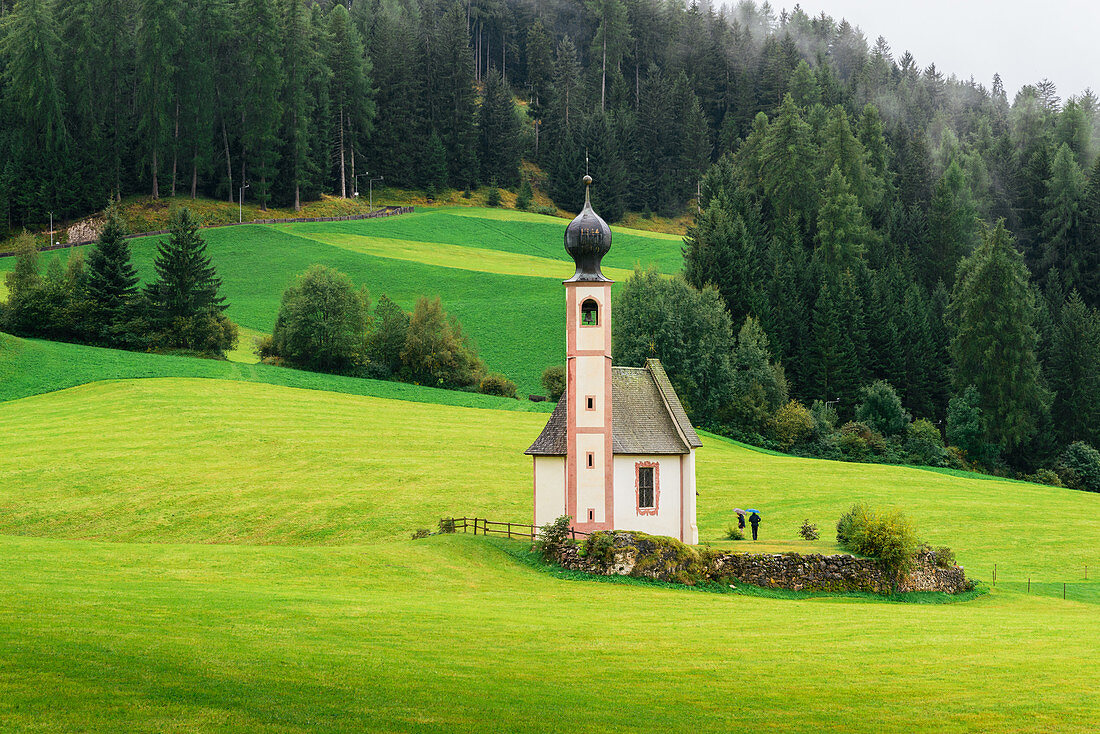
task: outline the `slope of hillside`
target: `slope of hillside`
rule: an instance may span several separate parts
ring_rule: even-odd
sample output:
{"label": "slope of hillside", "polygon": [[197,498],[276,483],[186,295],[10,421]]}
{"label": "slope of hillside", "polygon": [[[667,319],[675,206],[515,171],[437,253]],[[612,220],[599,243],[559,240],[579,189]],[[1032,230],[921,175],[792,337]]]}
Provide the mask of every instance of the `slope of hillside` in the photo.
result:
{"label": "slope of hillside", "polygon": [[[544,367],[564,361],[564,296],[559,282],[573,272],[562,244],[565,221],[554,217],[504,210],[468,208],[464,209],[430,209],[388,219],[285,225],[253,225],[207,230],[203,233],[230,303],[229,316],[241,326],[267,334],[272,329],[283,289],[312,264],[324,264],[348,273],[356,283],[367,287],[374,299],[384,293],[410,311],[419,296],[440,296],[446,309],[459,318],[491,370],[503,372],[516,382],[522,395],[543,392],[539,380]],[[669,235],[617,229],[612,250],[606,261],[612,276],[622,281],[635,265],[655,265],[665,273],[677,272],[681,263],[681,238]],[[141,277],[150,278],[158,237],[134,239],[130,244]],[[0,259],[0,274],[14,266],[12,257]],[[67,259],[69,250],[55,255]]]}
{"label": "slope of hillside", "polygon": [[[304,544],[345,544],[398,539],[447,515],[473,515],[529,523],[531,496],[531,463],[522,453],[545,424],[545,415],[465,408],[219,380],[149,379],[105,382],[0,404],[0,435],[6,436],[0,462],[0,533],[133,541]],[[702,541],[720,542],[737,506],[763,510],[762,538],[770,542],[798,543],[797,529],[804,517],[821,526],[824,540],[801,547],[833,552],[832,529],[837,517],[855,501],[902,509],[914,518],[924,539],[956,548],[960,562],[980,578],[992,577],[992,564],[999,563],[999,579],[1078,580],[1085,565],[1100,569],[1100,495],[1029,484],[954,477],[916,469],[769,456],[708,436],[698,462],[699,524]]]}
{"label": "slope of hillside", "polygon": [[1000,563],[997,589],[974,602],[946,605],[897,605],[847,599],[785,600],[561,580],[520,564],[490,541],[465,535],[409,541],[407,533],[454,512],[525,521],[530,511],[530,463],[521,453],[546,416],[396,401],[252,383],[183,378],[104,382],[0,404],[0,674],[0,729],[48,731],[195,731],[485,731],[634,731],[644,726],[665,731],[1082,731],[1095,729],[1100,668],[1100,583],[1081,581],[1078,566],[1097,562],[1100,496],[1024,484],[952,477],[916,470],[775,457],[707,437],[698,464],[701,536],[719,538],[735,505],[761,507],[770,546],[793,545],[803,516],[829,529],[841,507],[860,499],[907,510],[932,542],[952,544],[971,574],[988,580],[991,562]]}

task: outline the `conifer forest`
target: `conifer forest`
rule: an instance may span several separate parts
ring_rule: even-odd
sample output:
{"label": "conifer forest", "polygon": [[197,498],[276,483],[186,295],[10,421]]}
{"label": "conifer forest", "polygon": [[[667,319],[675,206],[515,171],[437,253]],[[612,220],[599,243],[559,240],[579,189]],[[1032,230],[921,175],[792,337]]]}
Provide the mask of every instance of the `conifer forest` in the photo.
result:
{"label": "conifer forest", "polygon": [[[119,196],[198,196],[292,207],[325,194],[350,197],[368,171],[395,187],[432,191],[535,185],[565,211],[579,211],[585,194],[578,180],[587,168],[595,179],[593,206],[610,223],[630,212],[661,216],[692,215],[684,246],[684,278],[696,289],[717,291],[735,333],[748,319],[792,398],[848,422],[870,384],[889,383],[908,412],[935,425],[977,465],[1028,473],[1052,465],[1072,443],[1100,443],[1100,100],[1090,92],[1064,99],[1047,78],[1010,93],[999,80],[956,79],[882,38],[868,39],[853,22],[745,1],[724,7],[675,0],[0,0],[0,231],[40,228],[50,215],[77,219]],[[720,405],[700,425],[733,421]]]}

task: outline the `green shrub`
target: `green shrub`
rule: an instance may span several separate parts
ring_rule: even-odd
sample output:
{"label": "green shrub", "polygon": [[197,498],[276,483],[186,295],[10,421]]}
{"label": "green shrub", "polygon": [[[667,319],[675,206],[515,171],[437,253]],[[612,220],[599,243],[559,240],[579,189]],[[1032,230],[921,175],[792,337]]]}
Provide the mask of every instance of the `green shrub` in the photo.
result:
{"label": "green shrub", "polygon": [[857,503],[847,512],[840,517],[837,524],[837,543],[843,547],[848,548],[862,543],[862,535],[869,522],[871,515],[870,509],[864,505]]}
{"label": "green shrub", "polygon": [[736,526],[732,526],[727,529],[726,538],[733,541],[741,541],[745,539],[745,536],[743,530]]}
{"label": "green shrub", "polygon": [[462,197],[465,199],[470,199],[472,196],[472,191],[468,188],[462,192]]}
{"label": "green shrub", "polygon": [[1042,468],[1037,470],[1034,474],[1022,476],[1025,481],[1056,487],[1062,487],[1064,486],[1060,477],[1057,472],[1051,469]]}
{"label": "green shrub", "polygon": [[455,523],[453,518],[440,519],[439,527],[440,533],[447,534],[452,534],[456,532]]}
{"label": "green shrub", "polygon": [[414,540],[425,538],[431,534],[429,529],[423,528],[417,530],[412,533],[411,539]]}
{"label": "green shrub", "polygon": [[894,388],[887,382],[880,380],[860,389],[861,401],[856,410],[856,420],[866,424],[873,430],[885,436],[897,435],[903,433],[910,420],[910,415],[906,413]]}
{"label": "green shrub", "polygon": [[400,355],[404,368],[416,383],[437,387],[467,387],[476,384],[477,376],[482,372],[482,364],[458,321],[443,309],[439,298],[431,299],[420,297],[409,320],[405,342]]}
{"label": "green shrub", "polygon": [[562,549],[573,542],[570,538],[571,530],[571,517],[567,515],[562,515],[553,522],[540,527],[534,546],[542,559],[547,562],[555,562],[559,556]]}
{"label": "green shrub", "polygon": [[554,207],[547,205],[537,205],[535,208],[535,212],[542,215],[553,216],[557,216],[557,211]]}
{"label": "green shrub", "polygon": [[585,558],[604,567],[610,566],[615,560],[614,534],[606,531],[598,531],[588,536],[584,542],[581,551]]}
{"label": "green shrub", "polygon": [[777,440],[788,449],[796,443],[810,436],[814,429],[814,421],[809,411],[798,401],[792,400],[777,411],[775,418],[775,431]]}
{"label": "green shrub", "polygon": [[558,365],[553,365],[545,369],[541,377],[541,382],[544,388],[547,392],[551,401],[556,402],[560,399],[566,388],[566,384],[565,367]]}
{"label": "green shrub", "polygon": [[848,422],[841,427],[839,443],[841,450],[848,456],[852,458],[862,458],[870,452],[879,455],[884,454],[888,447],[886,439],[878,432],[866,424],[859,422]]}
{"label": "green shrub", "polygon": [[525,178],[522,183],[517,194],[516,205],[516,209],[527,210],[531,204],[533,195],[532,187],[529,180]]}
{"label": "green shrub", "polygon": [[936,565],[941,568],[953,568],[956,564],[956,556],[954,551],[950,547],[942,546],[934,550],[936,561]]}
{"label": "green shrub", "polygon": [[347,275],[322,265],[314,265],[289,286],[283,294],[272,337],[271,349],[274,354],[299,367],[322,372],[345,372],[364,359],[366,341],[366,326],[369,320],[368,299],[365,291],[357,290]]}
{"label": "green shrub", "polygon": [[481,378],[479,383],[478,390],[482,394],[499,396],[513,398],[517,398],[517,389],[515,383],[503,375],[498,373],[490,373]]}
{"label": "green shrub", "polygon": [[499,188],[495,187],[490,187],[487,197],[487,205],[493,207],[497,207],[501,205],[501,194]]}
{"label": "green shrub", "polygon": [[1100,453],[1089,444],[1079,441],[1072,444],[1064,451],[1059,460],[1058,467],[1058,473],[1065,486],[1075,489],[1093,492],[1100,492]]}
{"label": "green shrub", "polygon": [[799,529],[799,534],[803,539],[812,541],[814,540],[818,540],[820,536],[818,528],[815,524],[811,524],[808,519],[805,518]]}
{"label": "green shrub", "polygon": [[837,527],[837,538],[840,545],[851,552],[880,560],[888,572],[899,577],[911,569],[918,544],[914,527],[910,520],[900,512],[881,514],[874,512],[862,504],[857,504],[841,517]]}
{"label": "green shrub", "polygon": [[944,466],[947,461],[947,455],[939,429],[927,419],[919,419],[908,425],[906,432],[905,450],[908,454],[909,461],[915,464],[937,467]]}

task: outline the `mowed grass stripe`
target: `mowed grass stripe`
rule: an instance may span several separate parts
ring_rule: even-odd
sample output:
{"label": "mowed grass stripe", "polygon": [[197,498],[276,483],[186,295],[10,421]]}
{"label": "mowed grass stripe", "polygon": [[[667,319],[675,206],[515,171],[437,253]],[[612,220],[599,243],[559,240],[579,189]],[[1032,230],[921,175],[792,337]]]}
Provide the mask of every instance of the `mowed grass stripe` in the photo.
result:
{"label": "mowed grass stripe", "polygon": [[535,412],[549,412],[553,405],[401,383],[324,374],[259,364],[236,362],[131,352],[37,340],[21,339],[0,333],[0,401],[8,401],[110,379],[181,377],[257,382],[296,388],[436,404]]}
{"label": "mowed grass stripe", "polygon": [[785,601],[553,579],[517,563],[480,538],[452,536],[351,548],[272,548],[133,545],[0,537],[0,582],[8,593],[0,595],[0,721],[5,729],[135,731],[173,729],[239,732],[422,731],[601,731],[949,732],[1090,731],[1097,725],[1100,619],[1092,606],[999,592],[967,604],[920,606],[831,600]]}
{"label": "mowed grass stripe", "polygon": [[[383,219],[325,223],[321,230],[376,237],[467,246],[511,252],[568,261],[562,238],[569,220],[508,210],[476,208],[440,208],[436,209],[420,209],[409,215]],[[644,267],[655,266],[662,272],[672,274],[682,269],[682,237],[615,227],[610,253],[602,260],[607,267],[631,270],[637,265]],[[317,225],[311,222],[275,226],[288,231],[318,231]]]}
{"label": "mowed grass stripe", "polygon": [[[571,262],[489,249],[432,242],[424,242],[346,234],[296,231],[299,235],[327,244],[378,257],[418,262],[435,266],[507,275],[541,277],[561,281],[571,276],[574,268]],[[603,268],[604,275],[614,280],[623,281],[632,275],[632,271],[614,268]]]}
{"label": "mowed grass stripe", "polygon": [[[547,415],[461,408],[211,380],[166,379],[106,383],[0,404],[0,435],[5,436],[0,454],[0,533],[130,541],[333,544],[398,539],[451,513],[527,523],[531,512],[531,460],[522,453],[543,427]],[[950,545],[971,575],[991,581],[993,564],[998,563],[998,581],[1083,582],[1084,566],[1100,567],[1100,495],[1037,485],[955,477],[915,469],[770,456],[706,436],[697,457],[700,538],[716,546],[750,550],[754,544],[722,542],[736,506],[762,509],[761,550],[835,553],[835,519],[856,500],[905,511],[917,524],[922,537],[935,545]],[[796,532],[804,518],[821,527],[822,541],[801,542]]]}

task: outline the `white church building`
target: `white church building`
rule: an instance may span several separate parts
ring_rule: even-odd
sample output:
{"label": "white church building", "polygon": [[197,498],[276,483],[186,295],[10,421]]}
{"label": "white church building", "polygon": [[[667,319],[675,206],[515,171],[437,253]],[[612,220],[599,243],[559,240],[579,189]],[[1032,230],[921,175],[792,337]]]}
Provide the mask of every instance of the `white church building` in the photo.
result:
{"label": "white church building", "polygon": [[577,531],[632,530],[673,537],[691,545],[697,543],[695,465],[695,450],[702,445],[659,361],[651,358],[644,367],[612,367],[611,281],[602,274],[600,263],[611,247],[611,229],[591,208],[588,191],[592,178],[585,176],[586,199],[583,211],[567,226],[564,245],[576,264],[576,273],[564,282],[567,307],[566,352],[566,389],[540,436],[526,452],[534,462],[534,524],[541,526],[569,514]]}

